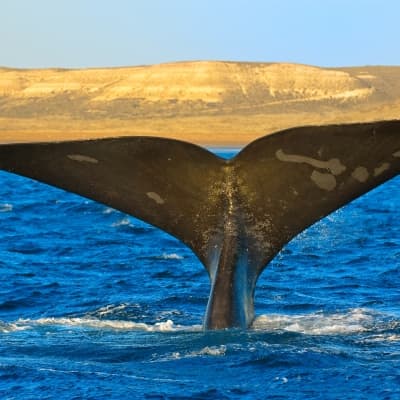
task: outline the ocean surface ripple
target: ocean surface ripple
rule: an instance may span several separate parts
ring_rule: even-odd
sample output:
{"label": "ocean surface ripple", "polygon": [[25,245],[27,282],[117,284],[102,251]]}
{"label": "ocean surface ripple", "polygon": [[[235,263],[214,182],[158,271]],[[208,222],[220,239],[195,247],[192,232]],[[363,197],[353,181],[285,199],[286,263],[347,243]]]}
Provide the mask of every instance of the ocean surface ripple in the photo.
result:
{"label": "ocean surface ripple", "polygon": [[206,272],[193,253],[176,239],[153,227],[105,206],[24,178],[0,172],[0,267],[2,278],[0,289],[0,399],[15,399],[221,399],[400,399],[400,209],[400,177],[395,178],[306,230],[285,247],[261,276],[256,291],[256,319],[248,331],[234,330],[203,332],[202,321],[210,288]]}

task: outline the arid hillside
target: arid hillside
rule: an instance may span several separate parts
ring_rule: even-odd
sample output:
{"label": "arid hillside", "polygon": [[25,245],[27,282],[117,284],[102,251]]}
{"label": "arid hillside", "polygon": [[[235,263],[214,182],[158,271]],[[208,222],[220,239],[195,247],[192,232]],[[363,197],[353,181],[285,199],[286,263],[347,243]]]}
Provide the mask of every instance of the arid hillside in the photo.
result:
{"label": "arid hillside", "polygon": [[210,145],[241,145],[270,132],[297,125],[363,121],[400,118],[400,67],[360,67],[329,69],[293,64],[216,62],[184,62],[158,65],[120,68],[71,70],[61,69],[23,70],[0,68],[0,141],[52,140],[77,138],[130,135],[151,135],[177,138]]}

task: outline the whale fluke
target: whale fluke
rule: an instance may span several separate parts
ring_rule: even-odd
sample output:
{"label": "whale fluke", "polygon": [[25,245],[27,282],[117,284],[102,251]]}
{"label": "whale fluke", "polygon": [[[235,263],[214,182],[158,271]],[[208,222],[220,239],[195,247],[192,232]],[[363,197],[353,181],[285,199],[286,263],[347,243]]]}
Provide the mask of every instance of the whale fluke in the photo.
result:
{"label": "whale fluke", "polygon": [[32,178],[100,202],[141,219],[170,233],[191,248],[207,269],[211,283],[211,291],[204,322],[205,329],[216,329],[249,326],[254,318],[254,291],[258,277],[266,266],[287,242],[310,225],[373,188],[400,173],[400,121],[384,121],[371,123],[304,127],[285,130],[254,141],[231,160],[223,160],[201,147],[177,140],[148,137],[129,137],[42,143],[0,144],[0,169]]}

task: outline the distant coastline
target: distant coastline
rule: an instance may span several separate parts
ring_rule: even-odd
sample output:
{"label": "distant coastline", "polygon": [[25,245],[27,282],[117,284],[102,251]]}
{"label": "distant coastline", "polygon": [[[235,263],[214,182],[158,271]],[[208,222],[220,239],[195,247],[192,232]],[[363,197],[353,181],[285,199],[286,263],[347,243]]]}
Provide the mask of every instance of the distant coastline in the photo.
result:
{"label": "distant coastline", "polygon": [[359,122],[400,118],[400,67],[370,67],[322,68],[297,64],[226,62],[197,61],[122,68],[56,69],[22,69],[0,68],[0,142],[50,141],[134,135],[166,137],[192,142],[208,147],[242,147],[257,138],[276,131],[295,126]]}

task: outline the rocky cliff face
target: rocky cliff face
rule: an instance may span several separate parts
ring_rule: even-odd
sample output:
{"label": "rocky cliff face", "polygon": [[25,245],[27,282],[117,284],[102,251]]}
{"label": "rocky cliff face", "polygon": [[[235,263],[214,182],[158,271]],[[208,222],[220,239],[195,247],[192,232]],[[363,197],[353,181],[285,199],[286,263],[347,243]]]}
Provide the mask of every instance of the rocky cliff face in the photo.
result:
{"label": "rocky cliff face", "polygon": [[108,136],[118,134],[150,134],[185,138],[191,129],[197,142],[207,142],[206,138],[211,136],[223,138],[229,131],[234,134],[237,142],[243,142],[272,130],[305,123],[322,123],[395,118],[400,110],[400,67],[375,67],[328,69],[292,64],[213,62],[184,62],[178,63],[122,68],[70,70],[59,69],[37,70],[15,70],[4,68],[0,69],[0,134],[4,140],[21,139],[22,131],[26,132],[54,135]]}

